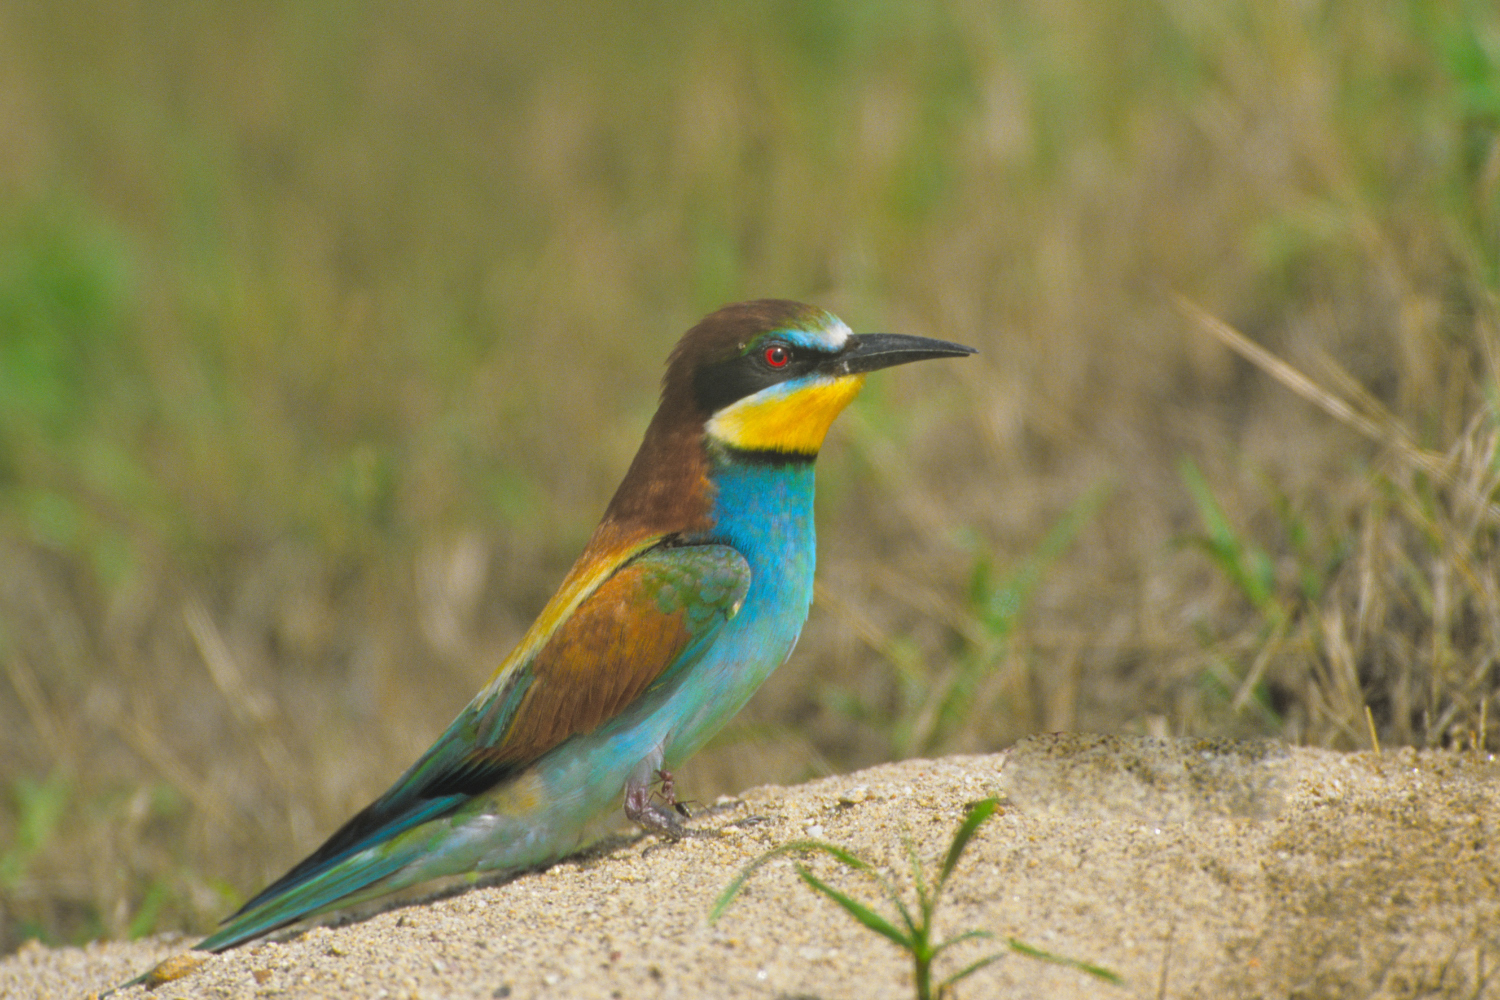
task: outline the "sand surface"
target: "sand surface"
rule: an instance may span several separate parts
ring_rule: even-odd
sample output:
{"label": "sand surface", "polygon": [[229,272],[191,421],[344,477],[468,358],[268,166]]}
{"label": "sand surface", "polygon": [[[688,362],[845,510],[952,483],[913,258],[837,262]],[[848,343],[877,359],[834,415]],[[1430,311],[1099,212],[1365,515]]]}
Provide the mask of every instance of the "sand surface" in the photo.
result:
{"label": "sand surface", "polygon": [[[1026,739],[1007,754],[905,762],[789,788],[757,788],[694,819],[695,836],[669,845],[648,837],[620,837],[549,869],[212,957],[190,974],[149,994],[135,988],[119,997],[664,998],[875,998],[912,996],[910,964],[901,952],[799,883],[788,859],[766,865],[716,926],[706,920],[712,901],[744,864],[770,847],[811,836],[846,846],[883,868],[910,895],[911,879],[903,838],[935,869],[969,802],[999,794],[1003,806],[971,842],[937,914],[942,936],[979,928],[1109,968],[1127,980],[1122,988],[1014,953],[963,983],[962,998],[1017,997],[1500,997],[1500,768],[1493,756],[1405,750],[1352,754],[1254,744],[1060,735]],[[32,945],[0,961],[0,998],[83,996],[124,980],[192,944],[191,938],[164,938],[54,950]],[[881,898],[874,884],[821,857],[810,862],[815,873],[868,902]],[[941,976],[994,950],[985,941],[964,942],[938,961]]]}

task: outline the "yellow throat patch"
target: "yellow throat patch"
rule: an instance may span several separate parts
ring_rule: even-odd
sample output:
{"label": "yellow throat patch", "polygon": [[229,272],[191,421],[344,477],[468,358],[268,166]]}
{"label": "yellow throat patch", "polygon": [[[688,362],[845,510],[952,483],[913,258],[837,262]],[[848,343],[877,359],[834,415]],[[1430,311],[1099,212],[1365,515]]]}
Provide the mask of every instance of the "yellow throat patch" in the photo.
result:
{"label": "yellow throat patch", "polygon": [[784,383],[738,401],[717,412],[705,425],[708,435],[733,448],[748,451],[769,451],[816,455],[833,421],[861,390],[865,376],[860,374],[819,380],[794,388],[792,383]]}

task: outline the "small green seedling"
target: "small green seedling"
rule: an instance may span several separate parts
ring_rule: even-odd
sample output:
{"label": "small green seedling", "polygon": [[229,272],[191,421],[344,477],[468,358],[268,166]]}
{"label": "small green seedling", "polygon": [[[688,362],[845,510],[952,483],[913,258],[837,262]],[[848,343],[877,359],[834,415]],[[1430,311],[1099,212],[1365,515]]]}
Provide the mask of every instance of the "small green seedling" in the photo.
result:
{"label": "small green seedling", "polygon": [[[768,851],[747,865],[714,903],[709,922],[716,922],[754,872],[778,856],[822,852],[877,881],[901,918],[901,928],[871,908],[823,882],[800,863],[796,864],[797,875],[811,888],[834,901],[860,923],[893,942],[913,957],[916,998],[926,1000],[951,996],[956,983],[1005,956],[1005,951],[993,953],[964,967],[939,982],[934,995],[932,981],[932,964],[946,950],[965,941],[996,938],[990,931],[970,930],[940,942],[933,942],[933,917],[940,895],[963,852],[977,830],[998,808],[998,801],[990,797],[972,805],[952,840],[936,881],[929,890],[913,845],[906,843],[919,904],[914,915],[891,884],[874,866],[842,847],[818,840],[799,840]],[[1115,973],[1094,964],[1052,954],[1011,937],[1004,940],[1009,951],[1075,969],[1114,985],[1123,985],[1123,979]]]}

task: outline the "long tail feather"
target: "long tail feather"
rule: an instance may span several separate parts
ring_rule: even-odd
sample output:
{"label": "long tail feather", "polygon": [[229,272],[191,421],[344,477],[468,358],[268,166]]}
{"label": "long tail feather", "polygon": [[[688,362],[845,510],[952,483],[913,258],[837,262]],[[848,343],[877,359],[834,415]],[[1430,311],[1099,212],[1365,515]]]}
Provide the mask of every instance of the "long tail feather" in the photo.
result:
{"label": "long tail feather", "polygon": [[[196,950],[218,952],[299,920],[358,902],[355,896],[388,878],[420,853],[419,838],[404,844],[399,842],[405,834],[454,810],[467,796],[445,796],[431,801],[375,831],[370,831],[336,853],[328,851],[342,837],[346,844],[351,840],[346,829],[339,831],[329,842],[230,916],[219,930],[194,946]],[[376,894],[397,887],[382,886]]]}

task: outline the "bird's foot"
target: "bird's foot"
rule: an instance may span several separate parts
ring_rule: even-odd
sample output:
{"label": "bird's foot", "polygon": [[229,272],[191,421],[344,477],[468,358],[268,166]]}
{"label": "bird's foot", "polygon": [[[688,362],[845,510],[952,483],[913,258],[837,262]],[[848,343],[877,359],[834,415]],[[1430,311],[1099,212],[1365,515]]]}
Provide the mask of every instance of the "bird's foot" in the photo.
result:
{"label": "bird's foot", "polygon": [[625,818],[646,831],[675,840],[682,840],[682,823],[670,809],[653,798],[649,784],[632,785],[625,788]]}
{"label": "bird's foot", "polygon": [[653,792],[653,784],[629,784],[625,792],[624,811],[627,818],[648,831],[673,840],[681,839],[685,832],[677,814],[672,807],[676,805],[669,772],[657,772],[662,776],[663,794],[666,804],[656,801]]}

